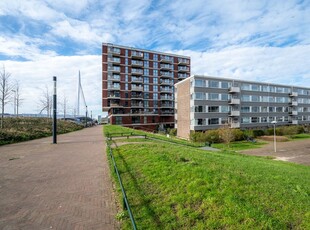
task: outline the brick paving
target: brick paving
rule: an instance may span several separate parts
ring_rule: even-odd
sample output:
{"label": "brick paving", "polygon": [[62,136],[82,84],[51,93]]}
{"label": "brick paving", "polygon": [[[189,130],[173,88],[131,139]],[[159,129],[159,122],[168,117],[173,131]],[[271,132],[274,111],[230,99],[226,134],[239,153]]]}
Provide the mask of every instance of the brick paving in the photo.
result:
{"label": "brick paving", "polygon": [[102,126],[98,126],[58,136],[58,144],[51,144],[52,137],[15,144],[0,147],[0,229],[6,230],[25,229],[33,230],[40,229],[119,229],[119,225],[115,219],[117,211],[107,159],[105,144],[103,138]]}

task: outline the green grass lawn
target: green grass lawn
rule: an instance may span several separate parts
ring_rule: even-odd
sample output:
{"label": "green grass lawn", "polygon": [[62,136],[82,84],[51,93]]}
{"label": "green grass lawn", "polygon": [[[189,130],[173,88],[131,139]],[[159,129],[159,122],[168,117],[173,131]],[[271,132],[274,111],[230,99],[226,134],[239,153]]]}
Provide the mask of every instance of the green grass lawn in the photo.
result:
{"label": "green grass lawn", "polygon": [[[204,151],[196,148],[149,140],[148,142],[134,143],[117,147],[113,151],[136,222],[138,229],[310,229],[310,167],[290,163],[243,155]],[[121,229],[131,229],[131,224],[129,218],[124,217]],[[140,141],[137,137],[134,141]]]}
{"label": "green grass lawn", "polygon": [[297,134],[290,137],[294,140],[309,139],[310,138],[310,134],[309,134],[303,133],[305,134]]}
{"label": "green grass lawn", "polygon": [[266,142],[261,141],[253,142],[243,141],[239,141],[237,142],[233,142],[229,144],[229,148],[227,144],[222,143],[218,143],[212,144],[212,147],[225,150],[230,150],[235,151],[244,150],[248,149],[259,148],[268,143]]}

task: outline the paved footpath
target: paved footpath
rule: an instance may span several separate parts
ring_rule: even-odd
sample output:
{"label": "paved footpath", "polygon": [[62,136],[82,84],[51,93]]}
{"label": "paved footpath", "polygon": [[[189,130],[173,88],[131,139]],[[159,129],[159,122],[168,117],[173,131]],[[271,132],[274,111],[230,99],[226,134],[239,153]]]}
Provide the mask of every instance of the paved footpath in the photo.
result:
{"label": "paved footpath", "polygon": [[39,230],[44,229],[118,229],[119,225],[115,219],[116,211],[115,199],[113,193],[110,172],[108,167],[105,144],[103,138],[102,125],[58,136],[58,144],[52,144],[52,137],[15,144],[0,147],[0,229],[4,230],[19,229]]}

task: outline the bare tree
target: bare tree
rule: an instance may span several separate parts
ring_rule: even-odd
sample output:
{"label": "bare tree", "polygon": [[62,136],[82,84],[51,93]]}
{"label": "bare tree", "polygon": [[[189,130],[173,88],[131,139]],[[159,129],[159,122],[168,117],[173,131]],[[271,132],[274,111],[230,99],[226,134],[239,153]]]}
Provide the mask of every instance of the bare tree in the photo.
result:
{"label": "bare tree", "polygon": [[19,109],[24,99],[21,97],[21,93],[20,82],[17,80],[15,81],[14,90],[12,90],[14,93],[14,111],[17,117],[19,114]]}
{"label": "bare tree", "polygon": [[226,143],[229,150],[230,144],[233,140],[234,141],[235,138],[233,130],[230,127],[232,126],[228,123],[224,124],[219,130],[219,132],[220,138],[224,141],[225,145]]}
{"label": "bare tree", "polygon": [[3,122],[5,107],[5,105],[9,103],[13,92],[14,85],[10,82],[11,73],[6,72],[4,65],[2,71],[0,71],[0,98],[1,114],[1,118],[0,127],[2,130],[3,126]]}
{"label": "bare tree", "polygon": [[51,118],[52,104],[52,94],[49,89],[48,86],[45,86],[45,90],[42,90],[42,94],[40,100],[39,99],[40,113],[39,111],[40,115],[43,111],[46,111],[47,117]]}
{"label": "bare tree", "polygon": [[64,117],[65,118],[66,118],[68,107],[68,100],[65,93],[64,91],[62,101],[59,103],[62,108],[63,113]]}

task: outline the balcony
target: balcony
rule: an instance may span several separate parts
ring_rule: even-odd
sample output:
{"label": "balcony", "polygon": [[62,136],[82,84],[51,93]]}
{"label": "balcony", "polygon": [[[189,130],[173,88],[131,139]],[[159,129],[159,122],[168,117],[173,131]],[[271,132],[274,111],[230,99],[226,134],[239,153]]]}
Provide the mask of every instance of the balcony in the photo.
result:
{"label": "balcony", "polygon": [[139,51],[131,51],[131,58],[142,59],[143,59],[143,53]]}
{"label": "balcony", "polygon": [[297,97],[298,95],[298,93],[296,92],[292,92],[288,95],[291,97]]}
{"label": "balcony", "polygon": [[110,106],[111,108],[124,107],[118,103],[110,103]]}
{"label": "balcony", "polygon": [[298,120],[290,120],[289,123],[294,125],[298,125]]}
{"label": "balcony", "polygon": [[133,102],[131,103],[131,107],[139,108],[143,108],[143,103],[141,102],[137,103]]}
{"label": "balcony", "polygon": [[143,83],[143,78],[142,77],[140,78],[135,77],[131,77],[131,82],[134,83]]}
{"label": "balcony", "polygon": [[172,70],[172,65],[168,64],[161,64],[160,66],[160,70]]}
{"label": "balcony", "polygon": [[173,97],[172,96],[164,95],[160,97],[160,100],[173,100]]}
{"label": "balcony", "polygon": [[240,111],[231,111],[229,114],[229,116],[240,116]]}
{"label": "balcony", "polygon": [[160,71],[160,76],[164,78],[173,78],[174,76],[172,72]]}
{"label": "balcony", "polygon": [[179,66],[178,68],[178,72],[188,72],[189,71],[189,67],[185,66]]}
{"label": "balcony", "polygon": [[169,85],[171,86],[175,83],[171,80],[172,81],[168,80],[160,80],[160,85]]}
{"label": "balcony", "polygon": [[233,104],[238,105],[240,104],[240,99],[234,98],[232,98],[229,102],[229,104]]}
{"label": "balcony", "polygon": [[297,116],[298,114],[298,112],[296,111],[291,111],[290,110],[289,115],[293,116]]}
{"label": "balcony", "polygon": [[164,55],[161,55],[160,58],[160,62],[165,63],[172,63],[173,61],[173,57],[168,56]]}
{"label": "balcony", "polygon": [[229,89],[229,93],[240,93],[240,87],[230,87]]}
{"label": "balcony", "polygon": [[109,85],[108,88],[110,90],[120,90],[120,85]]}
{"label": "balcony", "polygon": [[161,87],[160,90],[161,93],[173,93],[173,89],[169,87]]}
{"label": "balcony", "polygon": [[291,101],[290,104],[290,106],[298,106],[298,102],[296,101]]}
{"label": "balcony", "polygon": [[182,80],[187,78],[188,76],[189,78],[189,75],[185,73],[178,73],[178,80]]}
{"label": "balcony", "polygon": [[231,124],[231,128],[240,128],[240,122],[234,122],[232,123]]}
{"label": "balcony", "polygon": [[131,90],[134,91],[143,91],[143,86],[139,86],[131,85]]}
{"label": "balcony", "polygon": [[114,57],[109,57],[108,60],[108,62],[112,62],[114,64],[120,64],[120,58]]}
{"label": "balcony", "polygon": [[120,81],[120,75],[118,75],[112,74],[114,75],[109,75],[108,78],[108,80],[115,81]]}
{"label": "balcony", "polygon": [[143,61],[133,60],[131,62],[132,67],[133,66],[138,67],[142,67],[143,65]]}
{"label": "balcony", "polygon": [[112,53],[114,55],[120,55],[121,51],[119,48],[112,47],[108,47],[108,53]]}
{"label": "balcony", "polygon": [[141,94],[137,94],[133,93],[131,96],[131,99],[134,100],[142,100],[143,99],[143,95]]}
{"label": "balcony", "polygon": [[120,99],[120,95],[118,94],[109,94],[108,97],[108,99]]}
{"label": "balcony", "polygon": [[171,103],[162,103],[161,106],[161,108],[174,108],[174,105]]}
{"label": "balcony", "polygon": [[116,72],[119,73],[120,71],[120,67],[118,66],[108,66],[108,71]]}
{"label": "balcony", "polygon": [[178,58],[178,65],[189,65],[189,60],[184,58]]}
{"label": "balcony", "polygon": [[134,75],[142,75],[143,74],[143,70],[142,69],[138,69],[132,68],[131,70],[131,74]]}

